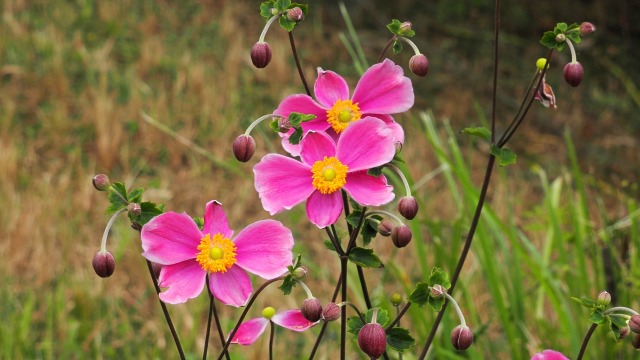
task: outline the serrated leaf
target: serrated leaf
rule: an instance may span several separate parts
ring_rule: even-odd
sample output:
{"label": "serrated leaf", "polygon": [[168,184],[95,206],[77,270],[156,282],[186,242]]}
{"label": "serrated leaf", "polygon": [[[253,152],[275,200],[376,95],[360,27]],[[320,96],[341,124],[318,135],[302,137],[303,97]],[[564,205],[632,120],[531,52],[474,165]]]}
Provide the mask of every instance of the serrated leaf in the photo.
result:
{"label": "serrated leaf", "polygon": [[367,172],[368,175],[376,177],[382,175],[382,171],[383,167],[381,166],[378,167],[370,168]]}
{"label": "serrated leaf", "polygon": [[357,316],[352,316],[347,319],[347,326],[348,330],[347,331],[352,334],[357,335],[360,330],[364,325],[364,324],[360,318],[360,317],[356,315]]}
{"label": "serrated leaf", "polygon": [[295,127],[295,131],[291,134],[289,138],[289,142],[294,145],[295,145],[299,144],[301,140],[303,135],[303,131],[301,127]]}
{"label": "serrated leaf", "polygon": [[330,240],[325,240],[324,242],[324,246],[328,249],[335,252],[336,250],[333,244]]}
{"label": "serrated leaf", "polygon": [[315,119],[317,115],[311,114],[306,114],[295,112],[291,112],[287,117],[288,120],[292,127],[297,127],[303,122],[309,121]]}
{"label": "serrated leaf", "polygon": [[291,0],[276,0],[275,2],[275,6],[277,10],[281,12],[287,9],[291,4]]}
{"label": "serrated leaf", "polygon": [[610,327],[610,331],[611,331],[613,336],[617,343],[621,341],[620,336],[620,328],[614,325],[611,325]]}
{"label": "serrated leaf", "polygon": [[461,133],[466,134],[473,136],[479,137],[485,140],[490,141],[491,137],[491,131],[488,129],[484,127],[469,127],[462,130]]}
{"label": "serrated leaf", "polygon": [[619,328],[622,328],[627,326],[627,320],[626,320],[623,318],[616,316],[609,316],[612,326],[615,326]]}
{"label": "serrated leaf", "polygon": [[358,224],[362,215],[362,211],[360,210],[353,210],[346,218],[347,223],[354,227],[357,227]]}
{"label": "serrated leaf", "polygon": [[550,49],[552,49],[556,48],[557,44],[557,43],[555,39],[556,34],[552,31],[548,31],[543,34],[543,35],[540,41],[541,44],[546,47]]}
{"label": "serrated leaf", "polygon": [[589,321],[591,321],[591,322],[599,325],[603,323],[604,322],[606,318],[604,314],[599,309],[595,309],[597,310],[592,311],[589,317]]}
{"label": "serrated leaf", "polygon": [[389,31],[393,34],[398,35],[400,35],[400,28],[402,23],[397,19],[392,19],[391,23],[390,23],[387,25],[386,26]]}
{"label": "serrated leaf", "polygon": [[145,188],[138,188],[133,190],[128,194],[128,198],[129,202],[134,203],[140,203],[142,200],[142,196],[145,190],[143,189]]}
{"label": "serrated leaf", "polygon": [[397,40],[395,41],[394,42],[392,48],[393,54],[398,54],[402,52],[403,46],[401,42]]}
{"label": "serrated leaf", "polygon": [[381,260],[374,254],[373,249],[362,248],[360,247],[355,247],[350,251],[348,255],[348,259],[354,263],[363,267],[370,268],[379,268],[383,267]]}
{"label": "serrated leaf", "polygon": [[403,352],[411,348],[416,345],[414,338],[410,334],[408,330],[403,328],[395,327],[386,331],[386,340],[388,345],[395,350],[399,352]]}
{"label": "serrated leaf", "polygon": [[594,309],[597,304],[597,302],[591,299],[583,297],[581,298],[571,297],[573,300],[588,308],[592,309],[593,307]]}
{"label": "serrated leaf", "polygon": [[442,269],[438,267],[433,267],[429,278],[429,285],[433,287],[435,285],[440,285],[444,287],[445,289],[449,289],[451,285],[448,274]]}
{"label": "serrated leaf", "polygon": [[[269,125],[272,130],[277,133],[281,132],[281,129],[279,125],[279,119],[275,118],[274,119],[270,121]],[[285,131],[286,132],[289,130]]]}
{"label": "serrated leaf", "polygon": [[261,3],[260,8],[260,14],[261,16],[267,18],[265,19],[270,19],[273,15],[270,10],[275,7],[275,0],[270,0],[272,1],[268,1]]}
{"label": "serrated leaf", "polygon": [[495,156],[498,160],[499,166],[504,167],[516,163],[516,154],[512,150],[505,148],[500,148],[494,144],[491,145],[490,153]]}
{"label": "serrated leaf", "polygon": [[279,23],[281,27],[285,29],[286,31],[291,32],[295,27],[297,23],[294,21],[288,19],[287,16],[281,16],[278,20]]}
{"label": "serrated leaf", "polygon": [[376,237],[378,233],[378,222],[375,220],[381,221],[382,217],[377,215],[373,215],[373,216],[366,218],[361,231],[361,235],[363,239],[363,245],[366,246],[370,243],[372,239]]}
{"label": "serrated leaf", "polygon": [[377,309],[376,323],[377,323],[384,327],[389,321],[389,316],[387,311],[381,308],[372,308],[367,310],[367,311],[364,315],[365,318],[367,323],[369,323],[373,322],[373,315],[374,309]]}
{"label": "serrated leaf", "polygon": [[350,204],[353,211],[361,211],[363,207],[354,200],[350,197],[349,198],[349,204]]}
{"label": "serrated leaf", "polygon": [[140,202],[141,210],[141,214],[137,217],[136,221],[142,226],[149,222],[153,218],[163,213],[164,211],[164,205],[158,205],[152,202]]}
{"label": "serrated leaf", "polygon": [[410,302],[417,305],[421,307],[428,303],[428,300],[430,296],[429,285],[426,283],[421,282],[417,284],[415,289],[410,293],[409,298]]}
{"label": "serrated leaf", "polygon": [[566,36],[567,38],[576,44],[582,43],[581,42],[581,37],[579,33],[577,32],[570,32],[566,34]]}
{"label": "serrated leaf", "polygon": [[128,203],[127,196],[127,192],[124,184],[120,182],[115,182],[109,189],[108,197],[109,205],[106,211],[107,214],[111,214],[116,212],[124,207],[126,207]]}
{"label": "serrated leaf", "polygon": [[557,22],[556,28],[563,32],[567,31],[568,27],[568,25],[566,23],[562,22],[558,23]]}
{"label": "serrated leaf", "polygon": [[439,312],[442,308],[445,302],[445,298],[444,297],[440,298],[436,298],[430,297],[429,296],[428,303],[433,310],[437,312]]}
{"label": "serrated leaf", "polygon": [[291,274],[289,274],[283,279],[283,283],[278,287],[284,294],[285,295],[289,295],[292,291],[292,289],[296,286],[297,282],[296,278]]}

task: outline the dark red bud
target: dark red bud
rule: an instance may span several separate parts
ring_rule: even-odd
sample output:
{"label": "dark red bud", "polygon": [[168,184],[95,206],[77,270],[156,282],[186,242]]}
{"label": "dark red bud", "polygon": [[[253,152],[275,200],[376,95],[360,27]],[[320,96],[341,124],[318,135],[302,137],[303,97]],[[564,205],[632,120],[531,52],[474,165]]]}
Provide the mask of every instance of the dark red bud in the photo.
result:
{"label": "dark red bud", "polygon": [[97,253],[94,257],[92,261],[93,268],[97,275],[104,278],[109,277],[112,275],[115,269],[115,260],[112,254],[109,251],[103,252],[102,251]]}
{"label": "dark red bud", "polygon": [[416,215],[419,209],[417,201],[413,196],[406,196],[401,198],[398,204],[398,210],[400,214],[408,220],[412,220]]}
{"label": "dark red bud", "polygon": [[304,13],[300,7],[295,7],[293,8],[288,10],[287,13],[287,19],[291,21],[293,21],[297,23],[303,21],[304,19]]}
{"label": "dark red bud", "polygon": [[632,343],[633,347],[637,350],[640,350],[640,334],[636,334],[632,341]]}
{"label": "dark red bud", "polygon": [[640,315],[632,315],[628,323],[629,326],[632,332],[633,331],[635,333],[640,333]]}
{"label": "dark red bud", "polygon": [[411,57],[409,63],[409,67],[412,72],[418,76],[423,77],[427,75],[429,70],[429,62],[426,56],[422,54],[418,54]]}
{"label": "dark red bud", "polygon": [[368,323],[361,328],[358,334],[358,342],[360,349],[372,359],[377,359],[386,351],[386,334],[384,329],[379,323]]}
{"label": "dark red bud", "polygon": [[383,236],[387,237],[391,235],[393,229],[393,225],[391,221],[387,219],[383,219],[378,225],[378,232]]}
{"label": "dark red bud", "polygon": [[265,42],[258,42],[253,45],[251,52],[251,59],[253,64],[258,68],[264,68],[268,65],[271,60],[272,56],[272,52],[271,48],[269,44]]}
{"label": "dark red bud", "polygon": [[579,29],[581,35],[584,36],[589,35],[595,32],[596,31],[596,27],[592,23],[588,22],[582,22]]}
{"label": "dark red bud", "polygon": [[141,231],[142,227],[142,225],[136,221],[132,221],[131,226],[132,229],[137,231]]}
{"label": "dark red bud", "polygon": [[159,280],[160,275],[163,265],[153,262],[151,262],[153,273],[157,280],[158,278]]}
{"label": "dark red bud", "polygon": [[322,319],[325,321],[334,321],[340,318],[341,314],[341,307],[335,303],[333,302],[329,302],[325,307],[322,313]]}
{"label": "dark red bud", "polygon": [[234,155],[238,161],[245,162],[249,161],[255,153],[255,140],[251,136],[243,134],[239,136],[234,140],[233,145],[233,151]]}
{"label": "dark red bud", "polygon": [[626,327],[620,328],[620,334],[619,339],[621,340],[625,338],[629,335],[630,331],[630,330],[629,326],[624,326]]}
{"label": "dark red bud", "polygon": [[308,298],[304,300],[302,304],[300,309],[302,314],[304,318],[312,322],[316,322],[321,318],[323,311],[322,306],[319,300],[315,298]]}
{"label": "dark red bud", "polygon": [[566,81],[570,86],[577,87],[581,83],[583,76],[584,71],[582,65],[578,62],[569,62],[563,69],[563,74]]}
{"label": "dark red bud", "polygon": [[469,348],[473,342],[473,334],[469,327],[461,325],[459,325],[453,329],[451,333],[451,340],[452,344],[456,350],[465,350]]}
{"label": "dark red bud", "polygon": [[401,225],[396,227],[392,230],[391,237],[393,242],[396,247],[400,248],[404,247],[408,245],[412,238],[412,233],[410,229],[405,223]]}
{"label": "dark red bud", "polygon": [[107,175],[103,174],[98,174],[93,177],[92,182],[95,189],[99,191],[105,191],[109,188],[110,184],[110,180]]}

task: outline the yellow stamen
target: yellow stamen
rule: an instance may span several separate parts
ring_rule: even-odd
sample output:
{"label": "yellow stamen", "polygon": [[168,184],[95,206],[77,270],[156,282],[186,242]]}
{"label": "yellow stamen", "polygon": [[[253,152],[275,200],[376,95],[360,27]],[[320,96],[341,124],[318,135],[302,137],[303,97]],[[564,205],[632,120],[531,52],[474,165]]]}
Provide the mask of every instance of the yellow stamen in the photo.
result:
{"label": "yellow stamen", "polygon": [[327,120],[332,127],[336,133],[340,133],[352,122],[360,119],[362,114],[359,108],[357,103],[355,104],[350,100],[337,100],[331,109],[327,110]]}
{"label": "yellow stamen", "polygon": [[340,162],[336,157],[326,157],[325,155],[324,160],[316,161],[312,167],[312,185],[323,194],[330,194],[340,189],[345,185],[348,167]]}
{"label": "yellow stamen", "polygon": [[229,239],[224,237],[218,233],[211,238],[210,234],[207,234],[202,238],[200,243],[197,248],[200,251],[196,257],[197,262],[201,265],[204,270],[210,272],[220,272],[224,273],[236,263],[236,245]]}

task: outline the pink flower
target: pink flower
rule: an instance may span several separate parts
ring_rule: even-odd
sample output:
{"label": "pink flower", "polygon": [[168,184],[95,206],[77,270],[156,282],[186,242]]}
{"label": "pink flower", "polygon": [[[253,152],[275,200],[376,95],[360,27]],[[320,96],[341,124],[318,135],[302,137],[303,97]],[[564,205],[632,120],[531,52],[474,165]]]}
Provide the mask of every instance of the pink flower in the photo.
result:
{"label": "pink flower", "polygon": [[551,350],[543,350],[545,351],[532,355],[534,356],[530,359],[533,360],[569,360],[568,358],[561,353],[557,351]]}
{"label": "pink flower", "polygon": [[356,122],[345,130],[336,144],[330,136],[323,132],[310,132],[301,142],[300,161],[277,154],[268,154],[254,167],[255,187],[260,197],[264,209],[273,215],[307,200],[306,209],[310,221],[321,228],[335,223],[343,210],[343,199],[339,190],[343,189],[357,202],[365,206],[380,206],[393,200],[394,195],[384,176],[375,177],[367,174],[367,170],[387,163],[392,160],[395,154],[394,140],[391,136],[391,131],[385,123],[377,118],[370,117]]}
{"label": "pink flower", "polygon": [[[404,134],[401,126],[395,122],[389,114],[394,114],[406,111],[414,105],[414,95],[411,80],[403,75],[403,69],[387,58],[382,62],[371,66],[363,75],[357,84],[352,96],[349,96],[349,88],[344,78],[332,71],[325,71],[318,67],[318,77],[315,83],[314,90],[316,100],[305,94],[297,94],[289,96],[282,101],[274,113],[283,116],[287,116],[292,112],[316,115],[316,119],[301,123],[303,131],[325,131],[330,129],[329,133],[336,137],[352,122],[368,116],[372,116],[382,119],[391,128],[394,141],[404,143]],[[300,146],[289,144],[288,137],[293,130],[283,138],[283,147],[294,156],[299,156]]]}
{"label": "pink flower", "polygon": [[173,304],[182,303],[200,294],[203,290],[207,273],[209,274],[209,286],[214,296],[225,304],[236,306],[244,306],[252,292],[252,286],[247,271],[267,279],[273,279],[283,274],[292,262],[293,237],[290,230],[276,220],[265,220],[256,222],[246,227],[233,238],[233,231],[229,228],[227,219],[220,203],[216,201],[210,201],[206,206],[203,230],[199,229],[194,220],[185,213],[168,212],[155,217],[143,227],[141,233],[143,256],[150,261],[163,265],[159,278],[159,286],[169,288],[159,295],[162,301]]}
{"label": "pink flower", "polygon": [[301,332],[306,330],[317,323],[311,322],[309,320],[305,319],[300,310],[289,310],[273,315],[270,319],[263,317],[255,318],[247,321],[241,324],[233,338],[231,343],[245,346],[253,344],[262,333],[263,333],[270,321],[278,325],[290,330]]}

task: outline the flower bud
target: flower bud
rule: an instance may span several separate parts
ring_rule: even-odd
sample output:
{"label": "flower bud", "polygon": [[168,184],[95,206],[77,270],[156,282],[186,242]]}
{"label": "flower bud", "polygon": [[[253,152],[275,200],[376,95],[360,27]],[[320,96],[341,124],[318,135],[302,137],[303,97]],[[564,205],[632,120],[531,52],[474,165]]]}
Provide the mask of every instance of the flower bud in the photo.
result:
{"label": "flower bud", "polygon": [[99,251],[94,257],[92,261],[93,268],[97,275],[104,278],[109,277],[112,275],[115,269],[115,260],[113,256],[110,252],[106,251],[105,252]]}
{"label": "flower bud", "polygon": [[251,52],[251,60],[255,67],[260,68],[264,68],[268,65],[271,60],[272,56],[272,52],[271,48],[269,44],[265,42],[258,42],[253,45]]}
{"label": "flower bud", "polygon": [[107,175],[103,174],[98,174],[93,177],[92,182],[95,189],[99,191],[105,191],[109,188],[110,184],[110,180]]}
{"label": "flower bud", "polygon": [[297,23],[303,21],[304,19],[304,14],[301,8],[299,7],[295,7],[290,9],[287,11],[287,19],[291,21],[293,21]]}
{"label": "flower bud", "polygon": [[435,284],[434,286],[430,288],[430,293],[433,298],[437,299],[443,297],[444,295],[447,291],[443,286],[439,284]]}
{"label": "flower bud", "polygon": [[306,275],[308,271],[308,270],[305,266],[301,266],[297,268],[293,271],[293,273],[294,277],[299,280],[304,278]]}
{"label": "flower bud", "polygon": [[308,298],[304,300],[300,308],[302,314],[304,318],[312,322],[316,322],[321,318],[323,311],[322,306],[320,302],[317,298],[313,297],[314,298]]}
{"label": "flower bud", "polygon": [[473,342],[473,334],[469,327],[462,325],[458,325],[452,330],[451,335],[451,340],[452,344],[456,350],[465,350],[469,348]]}
{"label": "flower bud", "polygon": [[238,161],[245,162],[249,161],[255,153],[255,140],[251,136],[243,134],[239,136],[234,140],[233,145],[233,151],[234,155]]}
{"label": "flower bud", "polygon": [[598,305],[602,305],[604,306],[609,305],[609,304],[611,301],[611,295],[606,291],[602,291],[598,294],[597,299],[597,301]]}
{"label": "flower bud", "polygon": [[619,339],[621,340],[625,338],[629,335],[630,331],[630,327],[628,326],[624,326],[626,327],[620,328],[620,332]]}
{"label": "flower bud", "polygon": [[378,225],[378,230],[379,234],[385,237],[387,237],[391,235],[393,229],[393,225],[391,221],[387,219],[383,219]]}
{"label": "flower bud", "polygon": [[547,61],[546,58],[538,58],[536,62],[536,68],[541,71],[545,69]]}
{"label": "flower bud", "polygon": [[329,302],[325,307],[322,313],[322,319],[325,321],[334,321],[340,318],[341,314],[341,306],[340,306],[333,302]]}
{"label": "flower bud", "polygon": [[275,314],[275,308],[269,306],[269,307],[264,308],[262,312],[262,316],[267,319],[272,319]]}
{"label": "flower bud", "polygon": [[278,130],[278,131],[282,133],[286,133],[290,130],[292,126],[291,123],[288,118],[280,118],[277,120]]}
{"label": "flower bud", "polygon": [[640,334],[636,334],[632,341],[632,343],[633,347],[637,350],[640,350]]}
{"label": "flower bud", "polygon": [[416,215],[419,209],[417,201],[413,196],[406,196],[401,198],[398,204],[398,210],[400,214],[408,220],[412,220]]}
{"label": "flower bud", "polygon": [[584,36],[589,35],[595,32],[596,31],[596,27],[592,23],[588,22],[582,22],[579,29],[581,35]]}
{"label": "flower bud", "polygon": [[142,227],[137,221],[132,221],[131,226],[132,229],[137,231],[141,231]]}
{"label": "flower bud", "polygon": [[377,359],[386,351],[386,334],[384,329],[379,323],[368,323],[361,328],[358,334],[358,342],[360,349],[372,359]]}
{"label": "flower bud", "polygon": [[399,306],[402,302],[403,299],[401,294],[397,293],[394,293],[390,298],[390,300],[391,304],[395,306]]}
{"label": "flower bud", "polygon": [[163,265],[153,262],[151,262],[153,273],[156,279],[159,279],[160,275]]}
{"label": "flower bud", "polygon": [[581,83],[583,76],[583,69],[582,65],[578,62],[571,62],[566,64],[563,70],[563,74],[566,81],[570,86],[577,87]]}
{"label": "flower bud", "polygon": [[409,67],[412,72],[416,75],[423,77],[427,75],[429,70],[429,62],[426,56],[422,54],[416,54],[411,57],[409,63]]}
{"label": "flower bud", "polygon": [[411,240],[412,236],[411,229],[405,224],[396,227],[392,229],[391,237],[393,242],[396,247],[401,248],[407,246]]}
{"label": "flower bud", "polygon": [[632,315],[628,323],[629,326],[631,331],[632,331],[635,333],[640,333],[640,315]]}
{"label": "flower bud", "polygon": [[136,217],[140,215],[141,213],[141,205],[137,203],[129,203],[127,207],[128,212],[134,217]]}
{"label": "flower bud", "polygon": [[555,40],[558,43],[562,43],[566,41],[566,35],[561,33],[561,34],[556,35]]}
{"label": "flower bud", "polygon": [[408,31],[412,30],[412,23],[408,21],[404,21],[406,22],[402,22],[400,26],[400,33],[404,33]]}

